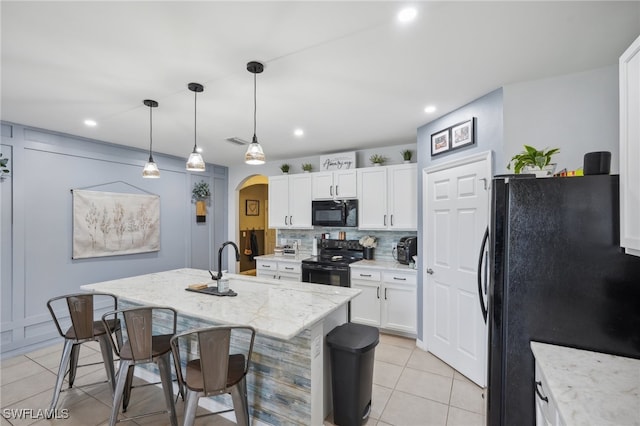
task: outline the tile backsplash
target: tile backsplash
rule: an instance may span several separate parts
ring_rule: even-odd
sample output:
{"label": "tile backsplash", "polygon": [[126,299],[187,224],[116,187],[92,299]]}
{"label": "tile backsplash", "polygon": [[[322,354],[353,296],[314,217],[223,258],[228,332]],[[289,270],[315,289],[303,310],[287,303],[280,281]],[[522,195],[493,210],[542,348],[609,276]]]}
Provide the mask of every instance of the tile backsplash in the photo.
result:
{"label": "tile backsplash", "polygon": [[[377,237],[377,245],[374,256],[375,260],[390,261],[395,260],[393,254],[393,243],[397,243],[401,237],[410,236],[417,236],[417,231],[389,231],[359,230],[355,228],[341,228],[317,227],[312,230],[294,230],[282,229],[278,230],[277,237],[278,245],[282,239],[286,239],[287,241],[300,240],[299,252],[311,254],[313,241],[314,237],[320,238],[322,233],[330,233],[332,239],[338,239],[338,233],[341,231],[346,232],[346,240],[358,240],[362,237],[368,235]],[[418,251],[422,247],[418,244]]]}

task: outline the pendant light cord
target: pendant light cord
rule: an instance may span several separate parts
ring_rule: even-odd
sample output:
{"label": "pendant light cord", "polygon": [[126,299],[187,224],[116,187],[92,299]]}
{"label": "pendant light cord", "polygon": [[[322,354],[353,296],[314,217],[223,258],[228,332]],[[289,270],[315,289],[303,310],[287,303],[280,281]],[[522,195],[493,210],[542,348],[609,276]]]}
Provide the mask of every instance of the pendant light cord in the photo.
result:
{"label": "pendant light cord", "polygon": [[192,152],[196,152],[197,146],[197,91],[194,91],[194,151]]}
{"label": "pendant light cord", "polygon": [[255,143],[257,139],[256,136],[256,123],[257,105],[257,97],[256,92],[257,94],[256,85],[257,85],[256,80],[256,73],[254,73],[254,131],[253,140]]}
{"label": "pendant light cord", "polygon": [[152,111],[153,109],[150,105],[149,109],[150,113],[150,141],[149,158],[152,159]]}

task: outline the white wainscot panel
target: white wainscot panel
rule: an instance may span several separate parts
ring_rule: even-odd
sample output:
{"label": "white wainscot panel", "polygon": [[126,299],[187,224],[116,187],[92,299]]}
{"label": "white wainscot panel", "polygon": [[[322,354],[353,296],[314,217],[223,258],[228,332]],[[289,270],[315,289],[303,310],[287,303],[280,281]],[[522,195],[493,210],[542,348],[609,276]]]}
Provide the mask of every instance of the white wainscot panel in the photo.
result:
{"label": "white wainscot panel", "polygon": [[449,286],[436,282],[435,285],[435,308],[433,313],[434,317],[435,332],[435,336],[448,344],[450,343],[450,317],[449,313],[450,299],[450,295]]}

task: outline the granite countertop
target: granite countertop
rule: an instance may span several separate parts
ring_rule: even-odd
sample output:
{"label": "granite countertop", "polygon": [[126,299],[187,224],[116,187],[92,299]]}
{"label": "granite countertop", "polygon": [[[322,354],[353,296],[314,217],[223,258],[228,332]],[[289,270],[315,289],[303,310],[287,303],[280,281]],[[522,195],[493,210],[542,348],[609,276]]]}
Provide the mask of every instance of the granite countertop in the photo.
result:
{"label": "granite countertop", "polygon": [[359,294],[360,290],[349,288],[262,278],[235,274],[224,274],[229,280],[229,287],[239,295],[232,297],[221,297],[184,290],[191,284],[204,283],[213,284],[208,271],[186,268],[90,284],[81,286],[82,290],[107,292],[134,303],[170,306],[182,314],[222,324],[238,324],[251,325],[261,334],[280,339],[289,340],[321,320]]}
{"label": "granite countertop", "polygon": [[410,272],[417,273],[416,270],[411,268],[407,265],[401,264],[396,261],[369,260],[368,260],[363,260],[350,264],[351,267],[365,268],[391,270],[399,272]]}
{"label": "granite countertop", "polygon": [[531,348],[537,361],[541,367],[563,423],[569,425],[640,425],[640,360],[531,341]]}

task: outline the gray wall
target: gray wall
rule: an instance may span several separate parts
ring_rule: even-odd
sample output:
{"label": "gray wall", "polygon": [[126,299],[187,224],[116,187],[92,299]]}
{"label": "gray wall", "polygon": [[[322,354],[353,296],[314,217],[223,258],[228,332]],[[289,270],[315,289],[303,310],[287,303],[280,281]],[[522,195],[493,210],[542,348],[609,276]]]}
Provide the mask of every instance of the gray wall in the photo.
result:
{"label": "gray wall", "polygon": [[504,122],[505,162],[500,162],[498,172],[504,172],[506,164],[513,155],[523,150],[523,144],[531,145],[539,149],[556,147],[560,147],[560,153],[554,157],[557,167],[556,171],[566,168],[572,170],[582,167],[584,154],[593,151],[608,151],[612,152],[611,172],[616,175],[619,171],[619,116],[618,65],[612,65],[607,67],[539,80],[512,84],[504,87]]}
{"label": "gray wall", "polygon": [[[493,170],[496,170],[496,165],[504,163],[503,142],[503,89],[498,89],[438,119],[418,128],[418,186],[418,235],[419,241],[418,248],[421,249],[423,238],[430,238],[423,232],[423,196],[422,171],[426,168],[445,162],[482,152],[493,151]],[[476,143],[467,147],[441,154],[435,157],[431,158],[431,134],[466,120],[472,117],[476,117]],[[418,272],[418,339],[423,341],[423,274]],[[418,271],[424,271],[426,267],[424,263],[424,255],[418,252]]]}
{"label": "gray wall", "polygon": [[[2,123],[2,154],[11,156],[11,176],[0,182],[1,208],[1,325],[2,357],[8,356],[41,346],[56,335],[45,301],[52,297],[78,291],[83,284],[184,267],[214,268],[212,250],[226,234],[227,167],[208,165],[204,174],[193,174],[185,171],[185,159],[160,155],[153,155],[161,170],[161,179],[142,179],[141,172],[147,157],[145,152],[116,145],[58,134],[9,123]],[[72,260],[72,190],[82,188],[102,191],[136,193],[149,192],[160,196],[161,244],[159,252]],[[195,207],[191,199],[192,184],[203,179],[211,184],[212,192],[206,224],[195,224]]]}

